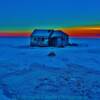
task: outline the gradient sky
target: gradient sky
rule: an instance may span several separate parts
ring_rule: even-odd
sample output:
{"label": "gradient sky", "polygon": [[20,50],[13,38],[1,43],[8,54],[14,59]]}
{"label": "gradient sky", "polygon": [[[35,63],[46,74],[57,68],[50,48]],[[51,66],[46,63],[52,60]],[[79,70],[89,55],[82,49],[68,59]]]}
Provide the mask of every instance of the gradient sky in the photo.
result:
{"label": "gradient sky", "polygon": [[18,30],[30,30],[33,28],[58,28],[79,26],[90,25],[100,25],[100,0],[0,0],[0,29],[1,31]]}

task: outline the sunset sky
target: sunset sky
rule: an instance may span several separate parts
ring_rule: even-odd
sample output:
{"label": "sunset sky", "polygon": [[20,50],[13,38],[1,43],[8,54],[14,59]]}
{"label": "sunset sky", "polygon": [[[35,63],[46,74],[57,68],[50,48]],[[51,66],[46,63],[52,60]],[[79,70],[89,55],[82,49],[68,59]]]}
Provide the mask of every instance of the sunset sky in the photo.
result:
{"label": "sunset sky", "polygon": [[72,36],[96,36],[100,37],[100,0],[0,0],[0,36],[13,35],[15,35],[16,37],[17,34],[27,36],[31,33],[32,30],[36,28],[47,29],[61,29],[66,32],[67,32]]}

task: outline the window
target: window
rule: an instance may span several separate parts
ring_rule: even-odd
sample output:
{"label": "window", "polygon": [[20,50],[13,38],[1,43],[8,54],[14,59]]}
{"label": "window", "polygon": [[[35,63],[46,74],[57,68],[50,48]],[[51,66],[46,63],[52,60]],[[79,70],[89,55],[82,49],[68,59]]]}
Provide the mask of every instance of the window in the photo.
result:
{"label": "window", "polygon": [[44,41],[45,40],[44,37],[38,37],[39,42],[40,41]]}
{"label": "window", "polygon": [[34,37],[33,40],[36,41],[44,41],[46,39],[43,37]]}

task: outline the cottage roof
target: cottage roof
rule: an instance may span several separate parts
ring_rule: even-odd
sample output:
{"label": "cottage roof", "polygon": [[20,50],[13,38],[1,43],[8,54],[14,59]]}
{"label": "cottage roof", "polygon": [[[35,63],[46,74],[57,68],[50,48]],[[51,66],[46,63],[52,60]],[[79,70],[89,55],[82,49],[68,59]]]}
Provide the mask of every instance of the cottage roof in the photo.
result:
{"label": "cottage roof", "polygon": [[53,31],[54,30],[34,30],[32,33],[32,35],[37,36],[42,36],[49,37],[50,35]]}
{"label": "cottage roof", "polygon": [[[32,33],[33,36],[39,36],[43,37],[41,36],[45,37],[49,37],[62,36],[62,34],[65,34],[64,32],[57,30],[34,30]],[[66,34],[66,35],[67,35],[68,34]]]}
{"label": "cottage roof", "polygon": [[[52,37],[59,37],[63,35],[64,35],[66,34],[62,31],[57,30],[53,32]],[[67,34],[66,35],[67,37]]]}

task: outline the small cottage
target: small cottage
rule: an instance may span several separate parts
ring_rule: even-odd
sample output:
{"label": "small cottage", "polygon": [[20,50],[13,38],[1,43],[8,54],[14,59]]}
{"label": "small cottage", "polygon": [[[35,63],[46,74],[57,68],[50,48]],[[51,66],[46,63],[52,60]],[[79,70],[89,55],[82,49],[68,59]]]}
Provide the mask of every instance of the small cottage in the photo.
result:
{"label": "small cottage", "polygon": [[62,47],[67,46],[69,42],[68,39],[69,38],[68,34],[64,33],[63,31],[57,30],[37,30],[37,29],[33,31],[31,35],[31,41],[30,46],[47,46],[58,47]]}

